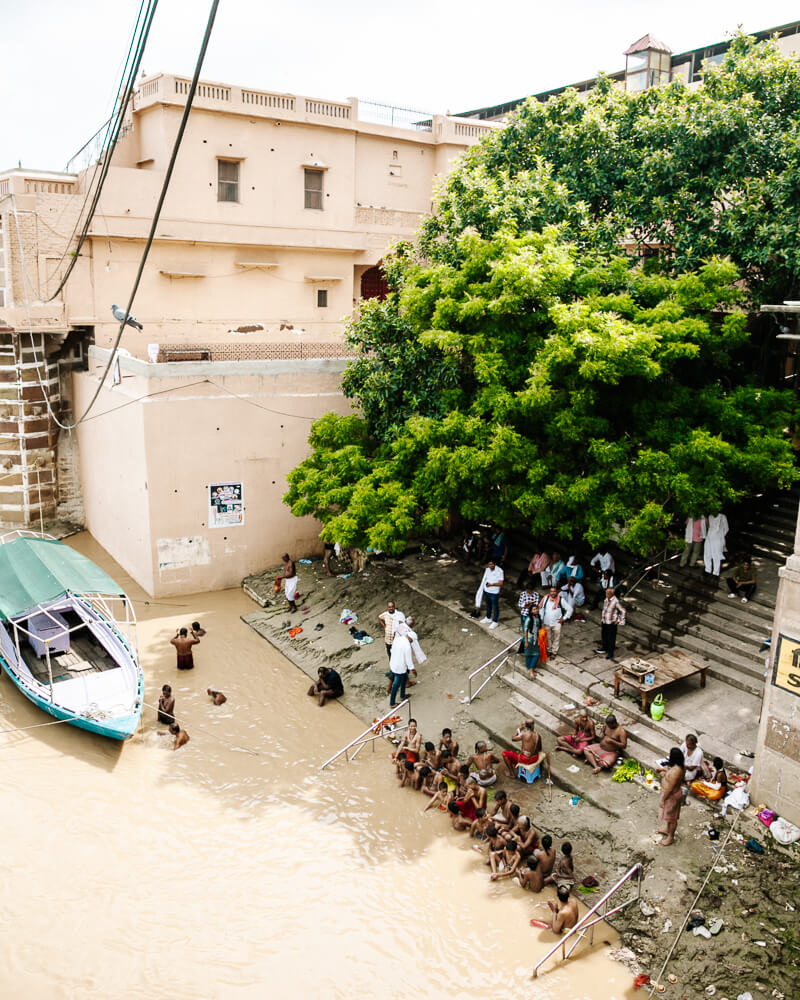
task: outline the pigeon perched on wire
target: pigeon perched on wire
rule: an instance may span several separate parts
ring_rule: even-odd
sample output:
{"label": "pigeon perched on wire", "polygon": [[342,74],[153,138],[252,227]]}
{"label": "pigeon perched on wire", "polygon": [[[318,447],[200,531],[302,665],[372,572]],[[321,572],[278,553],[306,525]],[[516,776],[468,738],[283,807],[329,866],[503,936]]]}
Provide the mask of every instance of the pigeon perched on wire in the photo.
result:
{"label": "pigeon perched on wire", "polygon": [[139,331],[143,330],[143,326],[132,316],[129,315],[117,305],[113,303],[112,308],[112,313],[118,322],[126,324]]}

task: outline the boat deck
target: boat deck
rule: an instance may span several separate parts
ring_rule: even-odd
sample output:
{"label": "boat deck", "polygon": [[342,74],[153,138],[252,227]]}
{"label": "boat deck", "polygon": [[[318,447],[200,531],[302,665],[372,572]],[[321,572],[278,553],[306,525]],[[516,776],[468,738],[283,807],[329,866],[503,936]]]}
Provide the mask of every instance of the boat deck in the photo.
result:
{"label": "boat deck", "polygon": [[[70,633],[70,648],[68,652],[51,653],[51,665],[54,682],[64,681],[85,676],[89,673],[96,673],[116,668],[118,665],[95,638],[86,626]],[[21,637],[20,651],[25,662],[36,680],[47,685],[49,680],[46,658],[37,656],[30,644]],[[81,619],[75,612],[69,611],[59,612],[67,621],[71,628],[79,624]]]}

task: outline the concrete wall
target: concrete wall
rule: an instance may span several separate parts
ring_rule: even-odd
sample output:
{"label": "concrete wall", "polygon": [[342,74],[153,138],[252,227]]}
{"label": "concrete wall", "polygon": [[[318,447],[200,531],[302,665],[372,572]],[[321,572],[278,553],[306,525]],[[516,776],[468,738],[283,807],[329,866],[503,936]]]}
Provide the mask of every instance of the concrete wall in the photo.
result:
{"label": "concrete wall", "polygon": [[[320,550],[317,524],[312,518],[296,519],[280,501],[286,490],[286,475],[308,452],[307,436],[312,420],[329,411],[352,412],[340,389],[343,360],[243,362],[224,364],[150,364],[123,358],[121,386],[103,389],[95,419],[80,425],[78,431],[88,530],[152,596],[167,596],[237,586],[247,574],[279,562],[287,547],[298,557]],[[209,483],[242,482],[244,491],[245,525],[225,528],[209,527]],[[89,373],[75,373],[76,406],[83,407],[97,384],[97,374],[107,353],[93,348]]]}
{"label": "concrete wall", "polygon": [[769,667],[761,716],[754,772],[751,784],[751,802],[762,802],[796,825],[800,826],[800,517],[795,542],[795,552],[779,572],[780,578],[772,637]]}

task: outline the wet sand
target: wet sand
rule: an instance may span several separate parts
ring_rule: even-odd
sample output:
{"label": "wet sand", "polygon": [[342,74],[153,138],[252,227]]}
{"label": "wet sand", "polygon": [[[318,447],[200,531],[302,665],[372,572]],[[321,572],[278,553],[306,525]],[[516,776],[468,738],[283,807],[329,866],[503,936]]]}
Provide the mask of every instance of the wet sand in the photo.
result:
{"label": "wet sand", "polygon": [[[193,739],[174,754],[166,737],[158,736],[154,711],[145,708],[143,733],[121,746],[61,724],[0,737],[1,789],[6,806],[0,886],[0,919],[7,957],[0,972],[0,996],[43,998],[102,998],[397,997],[523,997],[608,1000],[632,996],[630,973],[609,958],[598,933],[592,953],[530,981],[531,966],[555,940],[551,933],[529,927],[529,918],[548,914],[544,901],[506,883],[492,884],[467,837],[451,832],[442,814],[422,816],[423,796],[396,788],[386,746],[360,755],[356,762],[319,773],[318,765],[361,731],[360,723],[339,704],[320,709],[305,694],[307,679],[238,619],[253,607],[241,590],[150,601],[86,534],[68,542],[108,570],[136,602],[147,702],[155,705],[162,683],[173,684],[177,716]],[[48,721],[4,678],[0,685],[0,728],[7,730]],[[196,651],[194,672],[178,673],[169,637],[195,618],[209,631]],[[211,684],[223,689],[230,700],[216,709],[204,691]]]}

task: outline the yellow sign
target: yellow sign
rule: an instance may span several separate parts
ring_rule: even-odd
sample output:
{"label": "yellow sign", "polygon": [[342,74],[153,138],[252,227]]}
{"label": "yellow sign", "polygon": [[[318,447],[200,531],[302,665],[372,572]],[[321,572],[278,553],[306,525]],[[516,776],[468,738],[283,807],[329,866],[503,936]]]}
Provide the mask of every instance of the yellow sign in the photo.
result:
{"label": "yellow sign", "polygon": [[772,679],[772,684],[800,697],[800,641],[783,634],[779,634],[777,647],[775,655]]}

